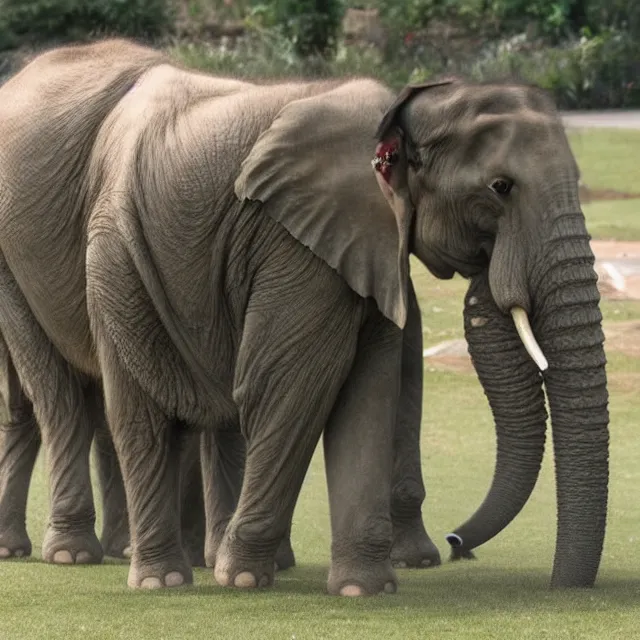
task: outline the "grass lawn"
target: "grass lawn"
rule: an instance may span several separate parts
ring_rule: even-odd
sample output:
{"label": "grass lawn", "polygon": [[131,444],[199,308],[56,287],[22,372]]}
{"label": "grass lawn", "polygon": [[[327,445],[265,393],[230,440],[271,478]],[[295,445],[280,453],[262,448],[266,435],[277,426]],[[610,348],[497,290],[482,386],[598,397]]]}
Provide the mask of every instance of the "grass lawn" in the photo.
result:
{"label": "grass lawn", "polygon": [[[619,382],[640,374],[640,360],[614,352],[609,356],[611,384],[611,478],[610,513],[605,551],[596,589],[555,593],[548,589],[555,541],[555,501],[551,450],[547,452],[540,481],[525,509],[507,530],[478,550],[476,562],[447,563],[436,569],[419,571],[399,570],[399,594],[358,600],[341,599],[324,595],[329,555],[328,509],[321,455],[317,454],[305,481],[295,517],[293,536],[299,566],[278,576],[274,590],[245,594],[215,586],[211,570],[195,570],[196,588],[164,592],[130,592],[126,587],[127,564],[112,561],[101,567],[59,567],[42,564],[38,558],[46,516],[46,484],[43,461],[39,461],[30,498],[28,522],[37,557],[28,561],[8,561],[0,564],[0,640],[148,639],[240,639],[281,640],[454,638],[458,640],[640,638],[640,436],[640,407],[635,386]],[[446,558],[445,534],[466,519],[482,501],[493,471],[494,445],[493,422],[481,389],[473,374],[449,373],[426,366],[422,452],[428,492],[424,513],[429,531]],[[421,298],[426,346],[462,336],[461,306],[465,283],[460,279],[439,283],[416,262],[412,271]],[[633,148],[640,153],[640,139],[621,131],[605,135],[580,132],[578,143],[572,138],[585,176],[611,176],[613,182],[601,182],[600,188],[632,189],[630,163],[622,163],[617,153],[626,140],[635,140]],[[585,208],[593,234],[624,238],[635,209],[640,215],[640,203],[637,209],[629,202],[599,203]],[[640,302],[603,302],[606,323],[640,318]]]}

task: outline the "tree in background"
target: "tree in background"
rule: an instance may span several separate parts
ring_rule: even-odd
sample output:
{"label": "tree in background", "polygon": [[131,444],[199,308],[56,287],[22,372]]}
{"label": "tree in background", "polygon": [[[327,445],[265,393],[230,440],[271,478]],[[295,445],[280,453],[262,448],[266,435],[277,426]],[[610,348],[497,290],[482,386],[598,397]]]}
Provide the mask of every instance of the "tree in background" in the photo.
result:
{"label": "tree in background", "polygon": [[339,27],[341,23],[343,12],[343,6],[341,0],[272,0],[275,23],[281,27],[284,36],[292,41],[296,54],[304,58],[314,57],[331,58],[335,52]]}
{"label": "tree in background", "polygon": [[80,40],[95,33],[153,39],[171,29],[173,21],[173,3],[169,0],[0,0],[0,50],[25,43]]}

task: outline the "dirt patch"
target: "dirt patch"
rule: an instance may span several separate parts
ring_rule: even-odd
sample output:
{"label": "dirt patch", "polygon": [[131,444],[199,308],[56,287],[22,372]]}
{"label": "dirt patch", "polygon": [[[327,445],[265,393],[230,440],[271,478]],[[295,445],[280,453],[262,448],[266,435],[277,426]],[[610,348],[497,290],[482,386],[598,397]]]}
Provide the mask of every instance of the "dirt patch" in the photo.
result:
{"label": "dirt patch", "polygon": [[640,199],[640,193],[629,193],[608,189],[592,189],[583,184],[579,186],[579,195],[581,203],[586,204],[595,201],[629,199]]}
{"label": "dirt patch", "polygon": [[628,393],[636,393],[640,387],[640,373],[636,372],[609,372],[607,376],[608,386],[610,391],[614,390],[619,392]]}
{"label": "dirt patch", "polygon": [[598,287],[603,298],[611,300],[640,300],[640,243],[627,241],[592,241],[591,245],[596,258],[595,268],[599,276]]}
{"label": "dirt patch", "polygon": [[609,351],[618,351],[630,356],[640,358],[640,321],[626,321],[628,322],[608,323],[604,328],[606,340],[606,349]]}

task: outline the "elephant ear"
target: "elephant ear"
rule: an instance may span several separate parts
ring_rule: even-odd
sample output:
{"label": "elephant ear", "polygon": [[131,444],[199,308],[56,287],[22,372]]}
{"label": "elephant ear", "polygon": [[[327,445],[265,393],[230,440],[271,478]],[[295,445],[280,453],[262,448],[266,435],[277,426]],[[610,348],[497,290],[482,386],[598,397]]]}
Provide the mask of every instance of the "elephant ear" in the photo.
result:
{"label": "elephant ear", "polygon": [[[455,77],[431,83],[415,84],[406,86],[386,112],[380,123],[376,134],[379,141],[374,162],[377,181],[380,189],[398,218],[407,217],[406,211],[413,208],[408,186],[408,163],[419,166],[420,162],[416,153],[414,144],[400,125],[400,112],[415,95],[429,89],[453,84],[458,81]],[[451,279],[455,273],[454,269],[439,257],[434,247],[428,250],[428,256],[422,256],[428,269],[437,277],[443,279]]]}
{"label": "elephant ear", "polygon": [[263,212],[285,226],[289,233],[339,273],[358,295],[374,298],[380,311],[401,329],[406,323],[410,211],[390,210],[376,185],[371,163],[375,148],[374,132],[393,97],[390,92],[372,81],[358,80],[288,104],[260,137],[243,163],[234,187],[237,198],[263,202]]}
{"label": "elephant ear", "polygon": [[392,105],[388,108],[379,124],[376,135],[379,140],[382,140],[388,136],[391,129],[396,126],[399,119],[400,110],[417,94],[429,89],[453,84],[460,81],[458,78],[452,77],[435,82],[414,84],[406,85],[398,95]]}

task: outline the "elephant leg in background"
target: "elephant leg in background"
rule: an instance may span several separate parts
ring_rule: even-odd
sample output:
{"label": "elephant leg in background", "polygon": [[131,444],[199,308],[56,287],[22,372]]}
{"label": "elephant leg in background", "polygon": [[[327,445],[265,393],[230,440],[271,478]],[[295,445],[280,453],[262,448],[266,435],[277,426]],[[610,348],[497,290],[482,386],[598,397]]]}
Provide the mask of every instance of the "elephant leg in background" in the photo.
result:
{"label": "elephant leg in background", "polygon": [[200,447],[201,435],[197,430],[188,430],[184,428],[183,445],[180,455],[180,492],[182,544],[192,566],[205,567],[205,546],[206,534],[205,511],[203,487],[203,476],[201,472],[201,445]]}
{"label": "elephant leg in background", "polygon": [[[243,480],[246,451],[245,439],[237,426],[231,425],[214,430],[205,431],[202,435],[202,465],[203,469],[207,531],[205,546],[206,567],[214,567],[216,554],[228,524],[237,506]],[[295,566],[295,558],[291,543],[291,523],[289,523],[286,533],[278,548],[275,558],[276,570],[282,571]]]}
{"label": "elephant leg in background", "polygon": [[33,468],[40,448],[41,438],[31,402],[25,396],[4,340],[0,337],[1,396],[6,408],[0,424],[0,558],[29,556],[32,551],[32,546],[26,530],[26,510],[29,487]]}
{"label": "elephant leg in background", "polygon": [[426,532],[422,516],[422,506],[425,496],[420,449],[420,436],[422,413],[423,383],[423,350],[421,316],[413,285],[409,279],[407,321],[403,333],[402,367],[401,388],[394,442],[394,457],[391,500],[391,513],[393,528],[393,544],[391,550],[391,560],[395,567],[432,567],[442,564],[439,551]]}
{"label": "elephant leg in background", "polygon": [[0,290],[2,297],[0,308],[0,330],[11,353],[14,366],[21,384],[32,404],[45,447],[50,481],[50,513],[48,526],[43,543],[42,556],[45,561],[64,564],[77,563],[99,563],[103,558],[102,548],[95,534],[95,515],[90,476],[90,447],[93,434],[93,425],[87,408],[86,379],[75,371],[62,357],[49,340],[31,312],[5,261],[4,256],[0,256]]}
{"label": "elephant leg in background", "polygon": [[103,522],[101,540],[102,547],[105,555],[118,558],[129,557],[131,553],[128,516],[124,486],[120,467],[104,413],[104,402],[101,388],[95,385],[91,398],[90,409],[95,426],[94,438],[95,442],[95,457],[103,508]]}
{"label": "elephant leg in background", "polygon": [[390,514],[394,429],[401,384],[401,331],[380,315],[368,320],[360,335],[355,363],[343,388],[324,435],[324,447],[332,530],[332,558],[328,581],[328,593],[352,596],[396,591],[397,582],[390,558],[393,530]]}

